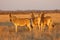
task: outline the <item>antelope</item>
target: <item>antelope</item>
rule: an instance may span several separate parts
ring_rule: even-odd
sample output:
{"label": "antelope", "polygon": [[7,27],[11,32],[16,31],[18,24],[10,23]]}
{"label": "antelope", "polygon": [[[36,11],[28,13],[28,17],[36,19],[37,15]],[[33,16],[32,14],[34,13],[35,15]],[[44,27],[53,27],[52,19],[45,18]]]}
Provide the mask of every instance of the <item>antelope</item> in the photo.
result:
{"label": "antelope", "polygon": [[9,18],[10,16],[10,20],[15,26],[15,31],[17,32],[18,31],[17,27],[20,26],[21,27],[25,26],[29,28],[30,32],[31,31],[30,20],[31,19],[25,18],[17,18],[16,16],[12,16],[10,13]]}
{"label": "antelope", "polygon": [[41,16],[41,31],[44,31],[44,28],[47,26],[49,28],[49,32],[52,28],[52,22],[53,24],[51,16],[46,16],[45,18],[43,13]]}
{"label": "antelope", "polygon": [[33,12],[31,18],[32,16],[32,25],[34,29],[36,26],[39,28],[40,31],[40,23],[41,17],[40,19],[40,14],[39,12],[38,17],[35,17],[34,14]]}

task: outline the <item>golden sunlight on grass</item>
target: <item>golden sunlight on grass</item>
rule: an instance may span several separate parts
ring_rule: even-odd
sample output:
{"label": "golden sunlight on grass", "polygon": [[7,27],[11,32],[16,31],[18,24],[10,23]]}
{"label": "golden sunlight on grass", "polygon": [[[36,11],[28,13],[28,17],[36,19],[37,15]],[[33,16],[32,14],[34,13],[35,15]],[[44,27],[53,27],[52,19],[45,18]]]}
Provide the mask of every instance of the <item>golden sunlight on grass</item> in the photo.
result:
{"label": "golden sunlight on grass", "polygon": [[[51,16],[54,23],[55,23],[53,28],[52,29],[52,30],[49,34],[49,31],[47,27],[46,28],[44,32],[40,31],[37,26],[36,29],[33,29],[32,27],[32,31],[29,31],[28,27],[24,26],[25,27],[17,27],[18,31],[16,32],[15,33],[15,28],[12,22],[10,22],[10,20],[9,15],[0,15],[0,40],[60,40],[60,13],[48,13],[44,15],[47,16]],[[31,18],[31,14],[16,14],[18,15],[14,14],[12,14],[19,18]],[[37,14],[34,15],[37,16]]]}

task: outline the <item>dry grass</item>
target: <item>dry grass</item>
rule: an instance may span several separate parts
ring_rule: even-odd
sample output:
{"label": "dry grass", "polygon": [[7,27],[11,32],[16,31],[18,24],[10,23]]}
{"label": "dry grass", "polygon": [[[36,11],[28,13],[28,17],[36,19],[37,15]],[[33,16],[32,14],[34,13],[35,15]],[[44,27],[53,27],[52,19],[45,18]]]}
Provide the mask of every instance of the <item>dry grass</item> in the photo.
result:
{"label": "dry grass", "polygon": [[60,24],[58,25],[57,23],[51,32],[50,34],[46,29],[45,32],[41,32],[41,31],[37,29],[39,28],[34,29],[30,32],[28,28],[26,27],[20,27],[18,28],[18,32],[16,34],[14,26],[12,24],[8,25],[9,24],[5,25],[2,25],[4,26],[0,25],[0,40],[60,40]]}
{"label": "dry grass", "polygon": [[[60,24],[58,23],[56,23],[54,28],[52,30],[50,34],[47,28],[45,31],[46,32],[41,32],[41,31],[37,29],[39,28],[33,29],[32,29],[31,33],[27,27],[18,27],[18,32],[16,34],[15,29],[15,28],[13,24],[9,22],[9,16],[7,15],[4,16],[3,14],[1,17],[0,15],[0,40],[60,40]],[[60,16],[59,16],[60,14],[48,14],[46,15],[50,15],[52,17],[54,22],[57,21],[55,22],[60,22],[59,19],[60,21],[59,17],[60,18]],[[55,16],[56,15],[58,16]],[[17,15],[17,17],[18,17],[18,16]],[[57,18],[57,19],[56,20],[56,18]]]}

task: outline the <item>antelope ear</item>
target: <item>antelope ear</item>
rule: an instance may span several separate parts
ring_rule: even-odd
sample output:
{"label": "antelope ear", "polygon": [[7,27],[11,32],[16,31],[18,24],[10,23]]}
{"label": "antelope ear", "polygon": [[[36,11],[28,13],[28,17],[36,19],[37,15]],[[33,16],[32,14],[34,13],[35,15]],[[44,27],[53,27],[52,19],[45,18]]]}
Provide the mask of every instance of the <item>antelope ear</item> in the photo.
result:
{"label": "antelope ear", "polygon": [[11,18],[10,21],[11,22],[12,22]]}
{"label": "antelope ear", "polygon": [[31,14],[34,15],[34,13]]}
{"label": "antelope ear", "polygon": [[34,14],[33,12],[31,16],[34,17],[35,17]]}
{"label": "antelope ear", "polygon": [[11,17],[11,13],[9,13],[9,17]]}

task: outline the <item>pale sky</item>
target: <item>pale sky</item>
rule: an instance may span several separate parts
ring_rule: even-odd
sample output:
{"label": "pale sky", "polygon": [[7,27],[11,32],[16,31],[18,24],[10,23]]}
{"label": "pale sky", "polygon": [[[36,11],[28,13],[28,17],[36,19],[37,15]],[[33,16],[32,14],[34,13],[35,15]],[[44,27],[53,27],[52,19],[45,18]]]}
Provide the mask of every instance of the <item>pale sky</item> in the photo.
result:
{"label": "pale sky", "polygon": [[60,9],[60,0],[0,0],[0,10],[51,10]]}

